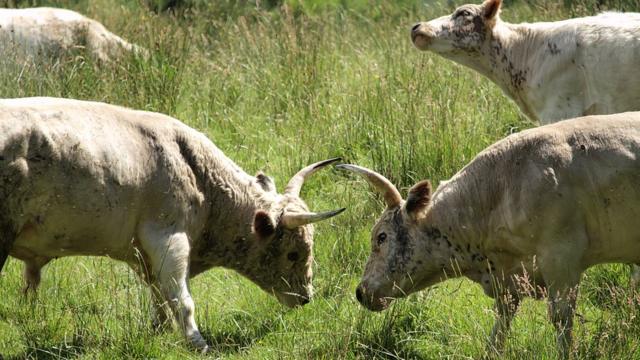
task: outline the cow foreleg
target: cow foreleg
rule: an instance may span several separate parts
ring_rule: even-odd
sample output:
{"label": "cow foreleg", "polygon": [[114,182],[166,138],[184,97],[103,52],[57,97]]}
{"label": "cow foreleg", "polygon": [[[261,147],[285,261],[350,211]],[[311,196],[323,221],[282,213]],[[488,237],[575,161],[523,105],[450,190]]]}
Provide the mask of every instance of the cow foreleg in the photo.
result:
{"label": "cow foreleg", "polygon": [[555,291],[556,295],[555,296],[549,295],[549,312],[550,318],[556,330],[557,338],[557,344],[560,358],[565,359],[569,358],[572,342],[572,337],[573,319],[575,308],[577,293],[577,288],[564,289],[561,291]]}
{"label": "cow foreleg", "polygon": [[147,229],[141,239],[143,249],[149,257],[152,267],[152,271],[164,300],[169,304],[180,327],[190,344],[199,351],[206,352],[208,348],[206,342],[200,333],[196,324],[194,315],[195,307],[188,288],[188,268],[190,248],[187,235],[183,233],[170,233],[164,230],[151,230]]}
{"label": "cow foreleg", "polygon": [[489,354],[496,353],[501,353],[504,349],[505,340],[510,328],[513,319],[516,313],[520,303],[519,297],[509,292],[505,292],[497,296],[495,300],[494,310],[496,314],[496,320],[491,332],[490,338],[487,351]]}
{"label": "cow foreleg", "polygon": [[580,277],[583,270],[580,266],[580,252],[573,249],[563,249],[567,251],[565,253],[562,248],[552,249],[547,256],[540,257],[540,270],[548,287],[548,297],[549,313],[550,319],[556,330],[558,352],[561,359],[568,359],[571,353],[573,320]]}

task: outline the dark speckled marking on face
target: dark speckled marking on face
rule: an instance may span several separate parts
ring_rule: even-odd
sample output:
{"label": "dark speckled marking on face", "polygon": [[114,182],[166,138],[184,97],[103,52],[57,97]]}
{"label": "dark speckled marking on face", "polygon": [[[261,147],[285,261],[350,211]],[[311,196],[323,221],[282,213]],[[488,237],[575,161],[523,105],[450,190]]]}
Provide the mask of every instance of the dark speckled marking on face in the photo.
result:
{"label": "dark speckled marking on face", "polygon": [[403,272],[410,259],[413,257],[414,249],[411,243],[407,227],[404,225],[403,216],[400,208],[398,208],[393,215],[393,223],[396,236],[395,241],[395,247],[388,261],[388,268],[390,273]]}

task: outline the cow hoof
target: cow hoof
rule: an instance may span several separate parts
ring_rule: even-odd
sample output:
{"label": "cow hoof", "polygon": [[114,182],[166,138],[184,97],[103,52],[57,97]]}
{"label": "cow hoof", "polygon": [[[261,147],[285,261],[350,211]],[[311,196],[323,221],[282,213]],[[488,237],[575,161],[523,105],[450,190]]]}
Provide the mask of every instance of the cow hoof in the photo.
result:
{"label": "cow hoof", "polygon": [[204,354],[208,353],[210,349],[203,337],[199,334],[196,335],[198,336],[195,336],[189,337],[189,341],[192,347],[198,352]]}

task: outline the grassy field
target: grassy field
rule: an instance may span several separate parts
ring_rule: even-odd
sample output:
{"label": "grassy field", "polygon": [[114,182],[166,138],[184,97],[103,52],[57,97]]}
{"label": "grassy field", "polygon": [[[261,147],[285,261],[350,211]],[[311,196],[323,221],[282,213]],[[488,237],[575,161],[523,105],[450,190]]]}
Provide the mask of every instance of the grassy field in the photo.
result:
{"label": "grassy field", "polygon": [[[97,66],[81,54],[46,64],[16,62],[7,57],[0,59],[0,98],[43,95],[96,100],[167,113],[206,133],[224,152],[250,173],[262,170],[275,177],[280,189],[292,174],[307,163],[335,156],[378,170],[404,190],[425,177],[437,182],[451,176],[483,148],[506,135],[532,126],[497,87],[475,73],[436,56],[416,51],[408,40],[411,23],[448,13],[461,1],[289,1],[285,7],[260,5],[245,1],[195,2],[194,6],[171,15],[150,13],[138,1],[112,0],[81,0],[77,1],[25,2],[72,8],[104,23],[112,31],[151,50],[150,59],[129,59],[108,68]],[[399,301],[384,313],[370,313],[358,304],[353,294],[369,252],[369,231],[384,205],[363,181],[331,169],[314,176],[304,187],[303,197],[314,210],[349,207],[343,215],[318,225],[315,240],[315,287],[318,295],[306,307],[290,310],[234,272],[216,268],[191,280],[199,326],[214,350],[210,358],[247,359],[459,359],[483,357],[485,339],[493,322],[492,301],[472,282],[458,278]],[[202,358],[189,351],[177,330],[158,335],[151,331],[147,289],[125,265],[105,258],[65,258],[46,266],[37,299],[21,297],[21,263],[11,259],[0,277],[0,353],[6,359],[39,358]],[[576,322],[576,358],[640,359],[640,295],[626,288],[628,269],[620,264],[590,269],[582,283]],[[555,341],[544,303],[526,300],[514,324],[505,359],[555,358]],[[510,21],[556,19],[595,12],[597,1],[584,0],[565,7],[561,1],[507,1],[502,17]],[[640,9],[634,1],[611,1],[612,6],[627,10]]]}

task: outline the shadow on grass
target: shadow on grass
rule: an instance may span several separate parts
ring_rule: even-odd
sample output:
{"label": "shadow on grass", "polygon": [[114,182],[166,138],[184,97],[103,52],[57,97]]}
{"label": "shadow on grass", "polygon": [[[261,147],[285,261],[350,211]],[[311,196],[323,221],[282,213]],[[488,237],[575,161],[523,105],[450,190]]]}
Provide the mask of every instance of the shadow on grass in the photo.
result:
{"label": "shadow on grass", "polygon": [[408,341],[394,336],[389,336],[386,334],[380,334],[360,339],[353,350],[353,353],[356,358],[371,359],[413,359],[422,360],[426,358],[412,347]]}
{"label": "shadow on grass", "polygon": [[270,319],[259,321],[245,314],[235,314],[229,319],[225,320],[225,323],[235,325],[234,329],[223,328],[212,331],[208,328],[201,331],[203,336],[213,351],[222,354],[235,354],[248,349],[255,343],[273,331],[276,326],[275,319]]}
{"label": "shadow on grass", "polygon": [[80,357],[84,354],[84,345],[74,345],[66,343],[61,343],[61,344],[46,346],[47,347],[30,348],[24,351],[23,353],[10,356],[4,356],[0,355],[0,359],[5,360],[32,359],[42,359],[46,360],[53,359],[72,359]]}
{"label": "shadow on grass", "polygon": [[419,352],[416,346],[423,340],[419,338],[412,332],[415,326],[411,318],[406,316],[398,316],[394,307],[384,318],[381,322],[376,322],[373,317],[361,317],[351,335],[344,338],[329,338],[320,346],[310,351],[311,358],[325,358],[327,353],[334,353],[338,357],[361,359],[414,359],[418,360],[429,359]]}

